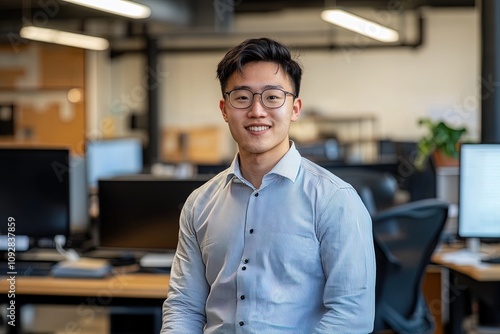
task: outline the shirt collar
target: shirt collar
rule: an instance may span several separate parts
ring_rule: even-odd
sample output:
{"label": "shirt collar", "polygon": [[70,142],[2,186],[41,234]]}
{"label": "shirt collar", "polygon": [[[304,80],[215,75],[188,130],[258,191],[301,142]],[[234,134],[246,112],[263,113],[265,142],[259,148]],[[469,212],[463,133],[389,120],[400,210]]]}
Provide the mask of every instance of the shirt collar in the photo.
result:
{"label": "shirt collar", "polygon": [[[290,148],[287,152],[273,168],[269,173],[264,176],[264,178],[268,175],[273,174],[288,178],[293,182],[296,180],[300,166],[301,162],[301,156],[296,147],[293,141],[290,141]],[[238,153],[237,153],[230,166],[227,174],[225,186],[233,179],[237,182],[243,182],[244,179],[241,172],[238,156],[239,157]]]}
{"label": "shirt collar", "polygon": [[242,177],[239,164],[239,154],[237,153],[232,162],[228,170],[228,173],[226,177],[226,181],[224,187],[233,179],[237,182],[242,182],[243,177]]}

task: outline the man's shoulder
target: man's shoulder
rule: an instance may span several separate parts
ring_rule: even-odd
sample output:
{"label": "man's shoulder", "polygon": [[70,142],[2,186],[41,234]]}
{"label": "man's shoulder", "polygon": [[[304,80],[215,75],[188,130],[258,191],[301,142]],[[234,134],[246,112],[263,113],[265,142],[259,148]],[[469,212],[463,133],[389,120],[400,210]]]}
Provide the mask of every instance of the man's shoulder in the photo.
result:
{"label": "man's shoulder", "polygon": [[192,201],[196,201],[205,198],[209,198],[213,196],[217,191],[225,186],[228,175],[228,170],[225,170],[214,176],[209,179],[203,184],[192,192],[189,199]]}
{"label": "man's shoulder", "polygon": [[331,185],[335,187],[340,188],[350,187],[350,185],[346,182],[325,168],[307,159],[302,157],[301,164],[304,174],[304,180],[310,180],[319,184]]}

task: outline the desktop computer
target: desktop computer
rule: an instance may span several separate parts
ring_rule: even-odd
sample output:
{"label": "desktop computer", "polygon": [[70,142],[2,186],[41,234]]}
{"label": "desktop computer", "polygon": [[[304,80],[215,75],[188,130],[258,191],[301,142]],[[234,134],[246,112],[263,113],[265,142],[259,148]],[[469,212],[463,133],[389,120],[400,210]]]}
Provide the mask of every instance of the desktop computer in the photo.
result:
{"label": "desktop computer", "polygon": [[460,237],[467,238],[491,239],[500,240],[500,144],[462,144],[460,152],[459,206],[458,223],[458,233]]}
{"label": "desktop computer", "polygon": [[[6,222],[9,216],[15,221],[16,251],[26,250],[44,239],[52,239],[57,235],[69,236],[70,230],[71,207],[70,198],[70,175],[71,169],[68,165],[70,158],[70,151],[65,148],[58,149],[52,148],[47,149],[37,148],[0,148],[0,216]],[[4,238],[7,234],[6,224],[0,227],[0,233]],[[21,244],[22,237],[29,238],[29,244]]]}
{"label": "desktop computer", "polygon": [[[466,240],[467,248],[463,253],[452,254],[452,259],[460,265],[466,265],[481,273],[493,268],[497,265],[490,265],[500,263],[500,253],[498,249],[498,241],[500,241],[500,143],[483,143],[481,144],[462,144],[460,150],[459,202],[458,219],[458,235]],[[498,281],[498,275],[490,277],[491,282],[481,282],[481,279],[468,281],[480,283],[468,284],[473,291],[477,305],[477,333],[488,329],[492,332],[498,332],[500,323],[497,297],[491,284],[495,284],[492,279]]]}
{"label": "desktop computer", "polygon": [[109,139],[94,140],[87,142],[86,149],[87,178],[90,189],[96,189],[99,178],[108,178],[120,175],[136,174],[142,172],[143,168],[143,160],[142,143],[139,138],[115,138]]}
{"label": "desktop computer", "polygon": [[[117,257],[142,259],[142,264],[147,266],[146,259],[151,259],[152,266],[169,266],[177,245],[180,213],[184,203],[192,191],[204,184],[209,178],[177,179],[147,174],[123,176],[107,179],[99,179],[98,187],[99,217],[97,227],[97,249],[87,254],[91,256],[100,257]],[[158,259],[162,259],[168,263],[158,264],[151,254],[159,254]]]}

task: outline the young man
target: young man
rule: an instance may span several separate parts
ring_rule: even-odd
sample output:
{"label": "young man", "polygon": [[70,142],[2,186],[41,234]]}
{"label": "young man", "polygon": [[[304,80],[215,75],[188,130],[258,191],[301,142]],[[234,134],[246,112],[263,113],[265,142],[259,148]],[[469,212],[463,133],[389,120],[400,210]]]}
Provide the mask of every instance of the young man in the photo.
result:
{"label": "young man", "polygon": [[247,40],[228,52],[219,64],[217,70],[223,97],[218,105],[238,147],[238,153],[230,167],[193,192],[185,204],[181,214],[179,241],[171,272],[168,296],[164,304],[162,333],[181,334],[220,334],[245,333],[268,334],[370,333],[373,327],[374,311],[375,261],[370,216],[353,188],[326,170],[301,157],[288,135],[289,125],[300,116],[302,102],[298,96],[302,71],[300,65],[292,59],[287,48],[273,40],[263,38]]}

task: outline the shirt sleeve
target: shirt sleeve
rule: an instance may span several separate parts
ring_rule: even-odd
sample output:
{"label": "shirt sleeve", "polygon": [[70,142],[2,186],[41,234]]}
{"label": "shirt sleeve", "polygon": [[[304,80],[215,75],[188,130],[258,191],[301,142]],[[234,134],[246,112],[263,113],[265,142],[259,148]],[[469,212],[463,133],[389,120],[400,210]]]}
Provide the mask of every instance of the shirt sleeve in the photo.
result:
{"label": "shirt sleeve", "polygon": [[193,225],[193,212],[192,205],[193,195],[186,202],[182,210],[180,218],[180,227],[178,244],[171,270],[168,295],[163,305],[163,313],[161,334],[202,334],[206,322],[205,305],[209,290],[209,287],[205,277],[205,267],[197,240]]}
{"label": "shirt sleeve", "polygon": [[323,299],[327,311],[314,330],[313,334],[340,333],[372,333],[375,310],[375,283],[376,271],[371,218],[355,190],[349,186],[335,190],[332,195],[320,204],[320,212],[317,222],[317,231],[320,244],[321,259],[326,281]]}

